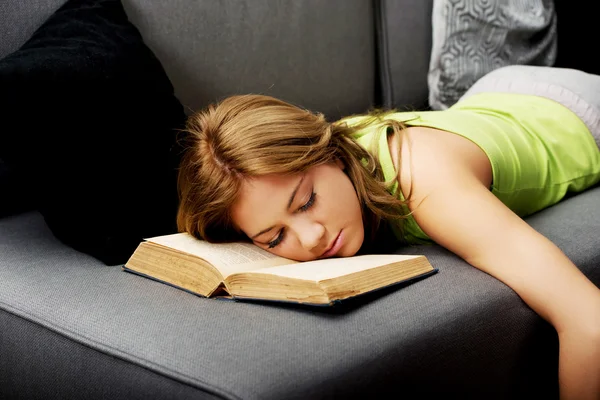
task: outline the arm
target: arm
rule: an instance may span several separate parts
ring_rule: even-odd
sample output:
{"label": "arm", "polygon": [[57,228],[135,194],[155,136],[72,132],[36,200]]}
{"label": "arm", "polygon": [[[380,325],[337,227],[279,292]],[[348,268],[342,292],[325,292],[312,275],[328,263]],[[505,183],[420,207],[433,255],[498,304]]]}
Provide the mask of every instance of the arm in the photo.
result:
{"label": "arm", "polygon": [[406,172],[404,160],[401,183],[404,192],[412,186],[414,201],[410,207],[418,224],[433,240],[461,257],[470,264],[495,277],[509,286],[538,314],[553,325],[558,332],[560,345],[559,366],[559,378],[561,399],[598,399],[600,391],[600,291],[564,254],[557,246],[532,228],[497,199],[485,186],[467,163],[451,155],[447,148],[439,143],[420,143],[416,138],[412,150],[411,179]]}
{"label": "arm", "polygon": [[415,214],[415,218],[425,232],[435,241],[463,258],[470,264],[499,279],[509,286],[538,314],[553,325],[558,332],[560,345],[559,377],[561,398],[596,399],[600,390],[600,292],[553,243],[534,230],[506,207],[481,185],[464,182],[456,185],[463,190],[445,188],[444,195],[433,194],[425,199]]}

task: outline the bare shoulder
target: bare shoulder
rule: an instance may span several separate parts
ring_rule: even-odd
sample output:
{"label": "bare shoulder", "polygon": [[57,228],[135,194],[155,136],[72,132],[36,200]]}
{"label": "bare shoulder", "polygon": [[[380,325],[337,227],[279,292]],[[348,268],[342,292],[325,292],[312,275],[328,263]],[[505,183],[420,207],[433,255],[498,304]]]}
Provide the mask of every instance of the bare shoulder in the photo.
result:
{"label": "bare shoulder", "polygon": [[465,139],[456,141],[452,134],[433,130],[408,128],[405,133],[408,139],[403,141],[400,153],[400,182],[404,193],[411,189],[414,197],[408,205],[417,224],[434,241],[457,255],[473,266],[495,277],[509,286],[535,311],[553,324],[559,333],[574,327],[583,332],[597,332],[600,325],[600,293],[595,285],[588,279],[579,270],[555,244],[538,232],[505,205],[488,189],[491,176],[491,167],[483,161],[486,154]]}
{"label": "bare shoulder", "polygon": [[492,179],[492,170],[490,162],[484,151],[471,141],[459,135],[438,129],[423,127],[408,127],[402,133],[401,150],[398,149],[398,142],[391,134],[388,138],[391,155],[395,165],[398,165],[398,156],[400,156],[400,186],[405,197],[410,191],[414,198],[423,197],[438,184],[438,180],[444,175],[449,175],[443,179],[451,178],[454,173],[462,175],[470,175],[487,188],[491,187]]}

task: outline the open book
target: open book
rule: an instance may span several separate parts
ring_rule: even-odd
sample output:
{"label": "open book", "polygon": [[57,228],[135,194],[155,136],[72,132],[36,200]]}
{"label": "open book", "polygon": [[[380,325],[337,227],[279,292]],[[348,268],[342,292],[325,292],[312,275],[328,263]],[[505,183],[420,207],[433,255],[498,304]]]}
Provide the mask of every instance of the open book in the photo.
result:
{"label": "open book", "polygon": [[241,242],[222,244],[213,244],[197,239],[185,232],[144,239],[123,267],[123,271],[132,272],[162,282],[204,297],[224,296],[239,300],[249,299],[278,301],[320,305],[330,305],[336,302],[381,288],[431,274],[436,272],[425,256],[384,254],[324,259],[306,262],[299,262],[276,256],[250,243]]}

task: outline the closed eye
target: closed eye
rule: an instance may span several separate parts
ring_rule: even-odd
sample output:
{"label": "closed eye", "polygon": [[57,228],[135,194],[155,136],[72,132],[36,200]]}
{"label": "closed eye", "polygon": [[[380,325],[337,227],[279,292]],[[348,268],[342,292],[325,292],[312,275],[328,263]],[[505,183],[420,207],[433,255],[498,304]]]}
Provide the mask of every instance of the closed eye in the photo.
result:
{"label": "closed eye", "polygon": [[[276,238],[272,241],[268,242],[268,248],[274,248],[277,246],[283,241],[285,233],[285,230],[282,228],[279,232]],[[302,206],[297,210],[300,212],[304,212],[308,210],[314,205],[316,197],[316,193],[312,192],[310,197],[308,201]]]}
{"label": "closed eye", "polygon": [[279,232],[276,238],[272,241],[268,242],[268,248],[273,248],[280,244],[283,239],[284,235],[284,229],[282,228]]}
{"label": "closed eye", "polygon": [[311,208],[314,204],[316,196],[316,192],[312,192],[310,197],[308,201],[302,206],[297,211],[304,212]]}

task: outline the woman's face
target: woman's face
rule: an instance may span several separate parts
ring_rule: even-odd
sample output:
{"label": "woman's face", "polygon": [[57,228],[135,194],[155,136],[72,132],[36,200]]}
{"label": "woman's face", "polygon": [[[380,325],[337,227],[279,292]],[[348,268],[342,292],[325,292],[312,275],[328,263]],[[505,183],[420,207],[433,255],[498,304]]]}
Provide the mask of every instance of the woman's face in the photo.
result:
{"label": "woman's face", "polygon": [[309,168],[305,173],[287,176],[281,175],[267,175],[244,181],[239,198],[231,210],[234,224],[246,234],[257,245],[276,255],[300,261],[313,260],[319,258],[352,256],[360,249],[364,238],[364,229],[359,201],[353,185],[345,173],[341,162],[333,162]]}

